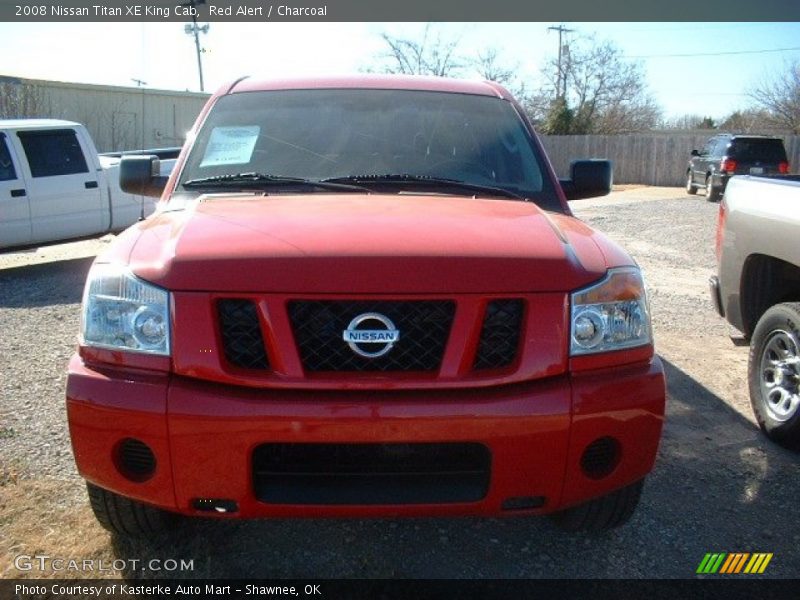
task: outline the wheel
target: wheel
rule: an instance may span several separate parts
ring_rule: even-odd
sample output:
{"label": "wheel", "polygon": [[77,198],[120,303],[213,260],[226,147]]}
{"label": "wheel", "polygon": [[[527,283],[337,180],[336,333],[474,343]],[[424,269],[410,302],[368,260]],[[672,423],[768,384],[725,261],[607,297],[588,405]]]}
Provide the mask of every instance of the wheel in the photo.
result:
{"label": "wheel", "polygon": [[139,537],[150,536],[173,529],[177,523],[176,515],[121,496],[87,482],[87,490],[91,506],[96,518],[103,527],[116,535],[130,537]]}
{"label": "wheel", "polygon": [[752,336],[748,366],[748,374],[750,399],[753,410],[760,427],[769,438],[782,445],[794,448],[800,447],[800,303],[786,303],[776,305],[767,310],[758,322]]}
{"label": "wheel", "polygon": [[698,186],[693,183],[692,170],[687,171],[686,193],[690,195],[695,195],[697,191]]}
{"label": "wheel", "polygon": [[554,514],[552,517],[558,526],[567,531],[600,531],[615,528],[623,525],[629,521],[638,505],[643,487],[644,479],[609,494]]}
{"label": "wheel", "polygon": [[712,202],[719,200],[719,191],[713,185],[713,177],[710,175],[708,175],[705,180],[705,196],[707,201]]}

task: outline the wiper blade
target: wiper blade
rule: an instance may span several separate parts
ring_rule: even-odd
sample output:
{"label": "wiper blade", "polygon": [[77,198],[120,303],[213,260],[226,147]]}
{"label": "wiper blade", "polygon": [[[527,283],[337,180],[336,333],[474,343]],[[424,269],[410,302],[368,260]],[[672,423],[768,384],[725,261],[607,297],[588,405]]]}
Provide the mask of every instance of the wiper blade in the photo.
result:
{"label": "wiper blade", "polygon": [[347,191],[369,193],[369,188],[343,182],[321,181],[294,177],[273,175],[254,172],[246,173],[229,174],[189,180],[182,184],[184,188],[189,189],[228,187],[243,189],[257,188],[276,186],[299,186],[338,191]]}
{"label": "wiper blade", "polygon": [[503,188],[468,182],[461,180],[425,175],[401,173],[403,174],[377,174],[355,175],[325,179],[323,183],[348,184],[358,184],[367,185],[371,184],[384,185],[395,185],[410,184],[416,186],[444,187],[470,191],[491,196],[499,196],[521,200],[527,200],[527,198],[513,191]]}
{"label": "wiper blade", "polygon": [[295,183],[304,182],[299,178],[294,178],[270,175],[254,172],[248,172],[244,173],[228,174],[195,179],[184,182],[183,186],[187,188],[211,186],[219,184],[229,184],[236,185],[254,183]]}

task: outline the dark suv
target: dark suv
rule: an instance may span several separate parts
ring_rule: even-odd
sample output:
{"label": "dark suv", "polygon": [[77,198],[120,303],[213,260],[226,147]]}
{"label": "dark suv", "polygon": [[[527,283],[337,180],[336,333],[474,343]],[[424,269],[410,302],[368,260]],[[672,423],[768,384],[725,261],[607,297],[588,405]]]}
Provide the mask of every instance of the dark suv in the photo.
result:
{"label": "dark suv", "polygon": [[788,173],[789,166],[782,138],[752,135],[718,134],[707,141],[702,151],[692,150],[686,173],[686,192],[694,195],[699,187],[704,187],[707,200],[712,201],[718,200],[724,192],[728,179],[734,175],[750,174],[754,175]]}

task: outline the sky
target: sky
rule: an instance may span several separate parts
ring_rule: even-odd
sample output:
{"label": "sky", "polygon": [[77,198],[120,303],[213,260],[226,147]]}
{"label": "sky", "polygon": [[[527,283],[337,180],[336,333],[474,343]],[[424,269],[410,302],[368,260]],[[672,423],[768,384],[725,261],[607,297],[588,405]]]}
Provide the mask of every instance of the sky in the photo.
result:
{"label": "sky", "polygon": [[[668,119],[691,114],[719,119],[750,104],[747,92],[764,79],[781,74],[792,61],[800,61],[800,23],[563,23],[572,31],[567,40],[593,36],[598,41],[611,41],[619,47],[626,58],[641,62],[650,89]],[[134,86],[134,79],[142,80],[149,88],[200,91],[194,39],[185,33],[183,23],[0,23],[0,75],[100,84]],[[386,33],[395,37],[419,38],[426,25],[418,23],[211,23],[208,32],[201,37],[205,91],[212,91],[226,82],[244,75],[271,77],[357,72],[375,64],[387,48],[380,35]],[[433,23],[433,31],[443,39],[458,40],[459,53],[472,57],[483,48],[494,47],[502,63],[516,67],[522,79],[534,88],[541,79],[541,70],[558,51],[558,34],[547,29],[560,23],[521,22],[517,23]]]}

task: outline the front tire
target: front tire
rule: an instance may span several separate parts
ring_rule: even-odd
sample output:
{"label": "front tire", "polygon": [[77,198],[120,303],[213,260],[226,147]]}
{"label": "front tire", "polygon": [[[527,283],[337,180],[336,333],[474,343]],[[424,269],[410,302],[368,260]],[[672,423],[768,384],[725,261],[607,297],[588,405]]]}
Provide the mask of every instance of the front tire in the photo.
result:
{"label": "front tire", "polygon": [[147,537],[166,532],[174,528],[177,523],[177,517],[173,514],[124,497],[87,482],[87,490],[91,506],[96,518],[102,526],[113,534],[124,537]]}
{"label": "front tire", "polygon": [[800,303],[782,303],[768,309],[758,322],[752,336],[748,364],[748,379],[751,405],[758,423],[764,433],[772,440],[781,445],[794,448],[800,447]]}
{"label": "front tire", "polygon": [[560,528],[572,532],[582,531],[597,532],[620,527],[631,519],[640,500],[644,480],[640,480],[628,486],[582,504],[554,514],[552,518]]}
{"label": "front tire", "polygon": [[690,169],[687,173],[686,193],[690,195],[696,195],[698,188],[698,186],[694,184],[693,179],[692,172]]}

